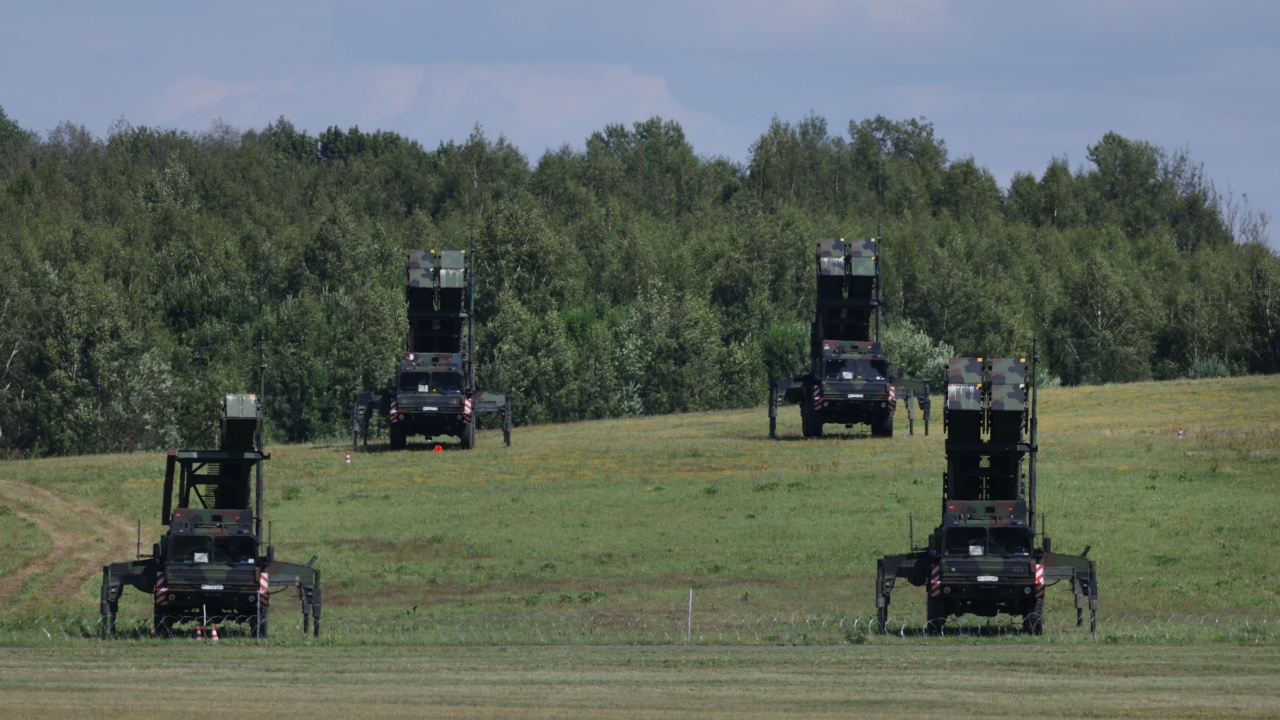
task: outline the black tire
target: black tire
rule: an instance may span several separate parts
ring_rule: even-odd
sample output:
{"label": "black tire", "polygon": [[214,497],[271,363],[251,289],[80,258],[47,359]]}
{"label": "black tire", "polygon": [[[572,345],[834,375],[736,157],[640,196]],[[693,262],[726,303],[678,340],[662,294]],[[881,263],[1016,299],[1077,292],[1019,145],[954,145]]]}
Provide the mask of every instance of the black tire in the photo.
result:
{"label": "black tire", "polygon": [[405,448],[406,444],[406,438],[403,426],[398,423],[391,423],[389,431],[389,442],[391,450],[401,450]]}
{"label": "black tire", "polygon": [[945,601],[941,598],[930,595],[927,599],[926,606],[926,620],[925,631],[926,635],[943,635],[947,624],[948,614]]}
{"label": "black tire", "polygon": [[1022,625],[1024,633],[1039,636],[1043,634],[1044,626],[1044,598],[1040,597],[1035,599],[1024,615]]}
{"label": "black tire", "polygon": [[461,444],[461,448],[465,450],[473,449],[475,446],[475,424],[474,419],[470,422],[465,422],[460,438]]}
{"label": "black tire", "polygon": [[806,398],[802,405],[802,414],[807,410],[807,429],[805,432],[805,437],[821,438],[823,435],[823,425],[819,410],[815,407],[811,393]]}

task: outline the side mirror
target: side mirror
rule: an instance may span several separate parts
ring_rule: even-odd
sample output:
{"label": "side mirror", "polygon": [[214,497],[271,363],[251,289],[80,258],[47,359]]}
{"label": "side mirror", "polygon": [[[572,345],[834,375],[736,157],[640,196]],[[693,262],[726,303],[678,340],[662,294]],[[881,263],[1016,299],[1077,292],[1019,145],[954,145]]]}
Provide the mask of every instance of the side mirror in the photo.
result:
{"label": "side mirror", "polygon": [[1047,554],[1052,552],[1052,547],[1051,538],[1047,536],[1043,538],[1043,551]]}
{"label": "side mirror", "polygon": [[928,552],[932,557],[936,557],[940,556],[939,545],[939,538],[937,533],[931,533],[928,538]]}

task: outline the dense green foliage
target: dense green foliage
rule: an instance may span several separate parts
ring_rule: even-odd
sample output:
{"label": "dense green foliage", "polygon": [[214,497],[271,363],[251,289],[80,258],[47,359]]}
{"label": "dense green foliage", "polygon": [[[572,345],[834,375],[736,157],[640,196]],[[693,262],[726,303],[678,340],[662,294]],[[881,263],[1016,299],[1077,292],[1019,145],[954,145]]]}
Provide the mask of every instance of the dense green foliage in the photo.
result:
{"label": "dense green foliage", "polygon": [[116,124],[105,140],[69,123],[40,138],[0,113],[0,452],[43,455],[150,448],[208,442],[219,394],[255,389],[260,341],[266,346],[269,416],[276,439],[296,441],[335,435],[349,426],[349,396],[390,371],[403,339],[403,249],[477,247],[480,386],[515,393],[518,423],[745,406],[763,401],[768,377],[788,374],[801,365],[813,297],[812,248],[817,237],[872,235],[882,212],[888,322],[900,321],[916,362],[947,344],[960,353],[1025,352],[1039,324],[1052,372],[1069,384],[1280,371],[1280,261],[1265,245],[1266,219],[1224,200],[1188,157],[1110,133],[1089,149],[1089,167],[1074,170],[1055,158],[1040,176],[1018,175],[1006,192],[974,158],[952,160],[927,121],[851,121],[846,138],[812,115],[795,124],[775,120],[752,147],[746,165],[697,155],[677,123],[655,119],[593,133],[582,152],[564,146],[531,164],[515,147],[480,132],[431,150],[393,133],[331,129],[314,138],[284,120],[244,133],[219,124],[200,134]]}

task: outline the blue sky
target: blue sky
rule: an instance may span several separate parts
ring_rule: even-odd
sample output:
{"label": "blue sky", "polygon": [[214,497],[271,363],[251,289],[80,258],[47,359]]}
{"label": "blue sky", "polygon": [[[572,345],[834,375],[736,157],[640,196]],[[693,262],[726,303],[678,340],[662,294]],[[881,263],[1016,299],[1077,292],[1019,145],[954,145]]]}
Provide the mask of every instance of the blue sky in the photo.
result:
{"label": "blue sky", "polygon": [[202,131],[218,119],[239,129],[259,128],[281,116],[314,133],[331,126],[393,130],[432,148],[445,139],[463,140],[477,122],[492,139],[502,134],[535,162],[545,149],[567,144],[581,149],[588,134],[610,123],[630,123],[657,115],[680,122],[698,154],[742,160],[773,117],[796,122],[811,111],[826,118],[831,132],[843,132],[850,122],[881,114],[891,118],[926,117],[947,143],[952,159],[971,155],[1005,186],[1016,171],[1041,173],[1054,155],[1083,165],[1088,147],[1109,131],[1191,154],[1223,193],[1247,194],[1252,208],[1276,216],[1280,204],[1280,4],[1254,0],[1226,3],[1138,0],[1053,3],[938,0],[696,0],[617,3],[581,0],[433,2],[61,2],[8,4],[0,31],[0,107],[24,127],[45,133],[67,120],[104,137],[115,121]]}

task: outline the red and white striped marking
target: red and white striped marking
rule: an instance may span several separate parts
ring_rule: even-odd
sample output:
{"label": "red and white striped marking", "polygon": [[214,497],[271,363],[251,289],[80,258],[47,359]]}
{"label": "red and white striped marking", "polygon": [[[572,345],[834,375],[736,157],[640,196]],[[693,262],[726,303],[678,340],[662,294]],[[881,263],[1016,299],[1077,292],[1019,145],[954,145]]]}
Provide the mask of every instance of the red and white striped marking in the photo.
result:
{"label": "red and white striped marking", "polygon": [[896,391],[893,385],[889,385],[888,390],[888,404],[891,409],[896,408]]}
{"label": "red and white striped marking", "polygon": [[472,400],[468,397],[464,397],[462,406],[464,421],[471,422],[472,418]]}
{"label": "red and white striped marking", "polygon": [[389,422],[397,422],[397,404],[394,396],[390,401],[389,418]]}
{"label": "red and white striped marking", "polygon": [[168,603],[167,596],[168,589],[166,584],[165,577],[163,570],[157,570],[157,578],[154,595],[156,605],[165,605]]}
{"label": "red and white striped marking", "polygon": [[1037,563],[1035,567],[1035,597],[1043,597],[1045,588],[1044,569],[1043,564]]}
{"label": "red and white striped marking", "polygon": [[266,571],[260,573],[259,578],[259,586],[258,591],[259,605],[264,608],[269,606],[269,575]]}
{"label": "red and white striped marking", "polygon": [[817,407],[822,402],[821,385],[815,385],[813,389],[813,399],[814,407]]}
{"label": "red and white striped marking", "polygon": [[940,567],[938,564],[934,564],[931,569],[930,582],[930,595],[935,597],[940,595],[941,591],[940,582]]}

